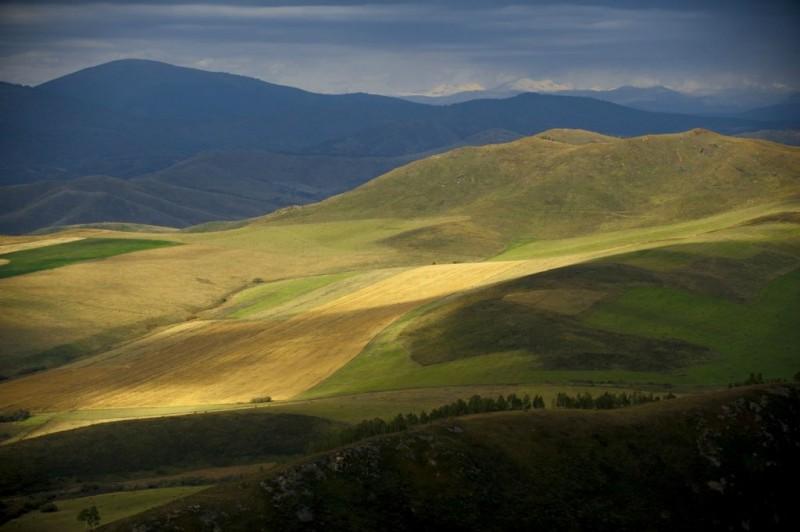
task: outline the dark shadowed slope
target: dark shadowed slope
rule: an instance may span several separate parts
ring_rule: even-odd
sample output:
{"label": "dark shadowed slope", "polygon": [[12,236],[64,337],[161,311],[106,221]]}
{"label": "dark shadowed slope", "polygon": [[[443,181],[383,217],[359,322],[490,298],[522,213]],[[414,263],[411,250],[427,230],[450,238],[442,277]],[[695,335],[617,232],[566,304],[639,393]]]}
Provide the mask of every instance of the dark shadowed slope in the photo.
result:
{"label": "dark shadowed slope", "polygon": [[738,117],[750,120],[758,120],[776,123],[797,128],[800,124],[800,94],[796,94],[780,103],[755,109],[745,112],[739,114]]}
{"label": "dark shadowed slope", "polygon": [[254,217],[287,205],[313,202],[354,187],[409,160],[405,157],[358,157],[304,156],[249,150],[228,150],[202,153],[161,170],[131,179],[125,179],[106,176],[91,176],[62,181],[48,181],[0,187],[0,233],[21,233],[54,226],[103,222],[128,222],[180,227],[216,220],[227,220]]}
{"label": "dark shadowed slope", "polygon": [[176,137],[174,141],[178,146],[194,149],[255,148],[294,151],[374,125],[404,117],[411,119],[424,113],[427,107],[392,98],[362,94],[322,95],[241,76],[186,68],[152,61],[136,60],[121,60],[86,69],[40,85],[37,90],[102,106],[112,111],[140,118],[171,131]]}
{"label": "dark shadowed slope", "polygon": [[250,462],[306,453],[311,442],[323,439],[338,423],[322,418],[304,415],[267,413],[262,410],[254,411],[243,410],[238,412],[220,412],[101,424],[20,442],[0,447],[0,494],[4,496],[54,488],[73,479],[86,481],[167,467],[194,468]]}
{"label": "dark shadowed slope", "polygon": [[136,131],[146,127],[134,118],[121,116],[94,104],[24,86],[0,83],[0,184],[20,183],[113,171],[121,175],[133,175],[167,164],[173,153],[163,131],[153,130],[147,135],[141,135]]}
{"label": "dark shadowed slope", "polygon": [[518,530],[583,530],[606,531],[633,530],[793,530],[799,524],[791,485],[800,471],[797,449],[800,440],[796,419],[800,412],[800,396],[796,387],[784,386],[733,390],[604,412],[545,411],[487,414],[451,419],[423,429],[375,438],[302,461],[248,482],[220,486],[110,526],[109,530],[192,530],[359,531],[456,530],[495,531]]}

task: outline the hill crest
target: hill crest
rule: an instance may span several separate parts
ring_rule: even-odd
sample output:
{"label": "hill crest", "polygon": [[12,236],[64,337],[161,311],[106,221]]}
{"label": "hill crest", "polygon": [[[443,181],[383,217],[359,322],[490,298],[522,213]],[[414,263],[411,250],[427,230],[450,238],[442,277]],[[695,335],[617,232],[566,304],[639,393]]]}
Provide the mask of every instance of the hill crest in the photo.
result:
{"label": "hill crest", "polygon": [[679,133],[619,139],[581,130],[557,129],[504,144],[461,148],[410,163],[391,171],[355,189],[315,204],[266,217],[258,222],[310,222],[374,218],[459,217],[463,220],[422,230],[398,239],[406,246],[428,245],[422,242],[448,240],[452,246],[467,243],[467,236],[479,232],[493,242],[482,250],[488,256],[515,242],[578,236],[592,233],[692,220],[736,208],[786,199],[800,192],[800,149],[768,142],[725,136],[702,128]]}

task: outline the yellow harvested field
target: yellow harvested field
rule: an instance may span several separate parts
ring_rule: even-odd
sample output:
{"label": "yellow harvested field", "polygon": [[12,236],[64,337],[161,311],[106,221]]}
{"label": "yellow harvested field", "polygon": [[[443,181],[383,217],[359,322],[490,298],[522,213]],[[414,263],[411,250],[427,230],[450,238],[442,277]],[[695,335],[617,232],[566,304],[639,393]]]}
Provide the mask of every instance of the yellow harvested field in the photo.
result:
{"label": "yellow harvested field", "polygon": [[82,349],[105,347],[121,340],[140,336],[155,326],[183,321],[202,311],[219,305],[224,297],[247,286],[257,277],[267,281],[364,267],[364,263],[381,265],[377,259],[344,253],[322,257],[195,243],[122,255],[88,263],[81,263],[0,280],[0,347],[1,356],[22,356],[77,342]]}
{"label": "yellow harvested field", "polygon": [[[255,278],[270,281],[336,272],[363,270],[421,263],[419,257],[407,257],[389,247],[375,242],[393,231],[426,223],[377,220],[363,220],[352,224],[308,224],[296,226],[258,227],[212,233],[151,233],[119,232],[96,229],[74,229],[57,238],[0,237],[0,245],[17,247],[60,243],[91,237],[131,238],[152,238],[181,242],[185,245],[137,252],[1,279],[0,287],[0,356],[21,358],[54,349],[69,349],[82,354],[106,349],[122,341],[140,337],[155,327],[183,321],[221,304],[223,298],[250,285]],[[311,234],[321,241],[307,242]]]}
{"label": "yellow harvested field", "polygon": [[29,249],[33,249],[57,244],[61,244],[84,239],[86,237],[78,236],[65,236],[63,237],[58,237],[40,238],[31,240],[30,237],[4,237],[0,238],[0,255]]}
{"label": "yellow harvested field", "polygon": [[177,246],[117,256],[91,263],[82,263],[0,280],[0,308],[4,309],[0,323],[0,341],[3,356],[11,356],[40,351],[75,342],[91,342],[92,336],[131,329],[139,335],[158,323],[185,320],[194,312],[213,305],[225,294],[239,288],[256,276],[267,277],[281,268],[271,268],[271,256],[237,250],[223,250],[201,246]]}
{"label": "yellow harvested field", "polygon": [[0,385],[0,407],[18,406],[38,411],[117,407],[194,405],[245,402],[255,397],[269,395],[276,399],[290,398],[319,383],[357,355],[379,332],[408,311],[426,302],[461,291],[586,260],[593,257],[586,254],[547,259],[422,266],[406,270],[287,319],[241,320],[197,320],[170,327],[100,355],[60,368],[14,380]]}

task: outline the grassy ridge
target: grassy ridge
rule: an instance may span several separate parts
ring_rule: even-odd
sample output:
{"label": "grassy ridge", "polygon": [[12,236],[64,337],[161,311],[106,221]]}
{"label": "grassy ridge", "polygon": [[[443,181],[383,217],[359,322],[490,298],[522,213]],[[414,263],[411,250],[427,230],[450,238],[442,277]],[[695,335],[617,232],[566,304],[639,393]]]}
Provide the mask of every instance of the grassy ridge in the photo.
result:
{"label": "grassy ridge", "polygon": [[210,522],[224,530],[330,530],[544,530],[729,530],[745,524],[755,530],[794,529],[798,524],[794,494],[788,489],[800,470],[796,448],[800,440],[800,429],[794,421],[800,413],[800,394],[796,387],[737,389],[608,412],[546,411],[489,414],[449,419],[425,429],[370,439],[269,472],[259,483],[221,486],[119,523],[111,530],[129,530],[136,526],[157,529],[193,529]]}
{"label": "grassy ridge", "polygon": [[[657,243],[669,243],[674,240],[703,235],[703,241],[713,240],[714,233],[749,223],[753,220],[764,217],[785,215],[800,210],[800,206],[796,201],[782,202],[778,201],[745,208],[739,208],[723,213],[682,222],[661,224],[654,226],[620,230],[560,239],[520,239],[512,243],[501,253],[489,260],[521,260],[590,252],[608,249],[619,249],[621,253],[631,246],[640,245],[644,242]],[[746,239],[746,235],[741,236]]]}
{"label": "grassy ridge", "polygon": [[176,245],[176,243],[162,240],[102,238],[88,238],[82,240],[5,254],[0,257],[9,261],[9,263],[0,265],[0,278],[10,277],[38,271],[52,269],[83,261],[101,259],[127,253]]}
{"label": "grassy ridge", "polygon": [[512,245],[533,240],[573,238],[598,233],[686,222],[736,209],[790,198],[797,190],[800,149],[786,146],[723,136],[697,129],[686,133],[588,142],[562,134],[556,139],[546,133],[506,144],[454,150],[400,167],[354,190],[318,203],[271,217],[273,221],[313,223],[385,217],[414,220],[423,217],[462,217],[439,225],[400,233],[385,242],[405,252],[436,248],[453,252],[461,247],[488,257]]}

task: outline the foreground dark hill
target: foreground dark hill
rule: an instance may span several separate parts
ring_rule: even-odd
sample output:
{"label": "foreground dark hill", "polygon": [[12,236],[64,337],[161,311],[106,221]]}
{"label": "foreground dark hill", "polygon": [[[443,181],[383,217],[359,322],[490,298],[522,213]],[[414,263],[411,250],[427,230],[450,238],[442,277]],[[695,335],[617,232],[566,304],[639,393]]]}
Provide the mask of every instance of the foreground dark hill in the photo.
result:
{"label": "foreground dark hill", "polygon": [[403,166],[354,190],[314,205],[266,217],[270,221],[312,222],[374,218],[444,217],[442,223],[392,237],[389,243],[402,249],[468,249],[487,255],[526,241],[587,235],[595,232],[676,223],[750,205],[796,198],[800,190],[800,148],[724,136],[701,129],[678,134],[620,139],[583,131],[554,130],[511,143],[455,150]]}
{"label": "foreground dark hill", "polygon": [[127,474],[152,472],[161,468],[198,469],[204,467],[270,460],[305,454],[311,442],[321,441],[342,424],[323,418],[303,415],[274,414],[260,410],[244,410],[236,412],[217,412],[102,424],[27,440],[0,447],[0,498],[40,491],[56,490],[75,483],[124,478]]}
{"label": "foreground dark hill", "polygon": [[795,530],[799,523],[790,486],[800,471],[797,449],[800,439],[796,418],[800,415],[800,394],[795,386],[776,386],[725,391],[612,411],[543,411],[487,414],[451,419],[421,430],[374,438],[281,468],[261,479],[217,487],[133,518],[109,525],[108,530],[324,530],[329,531],[482,530]]}

